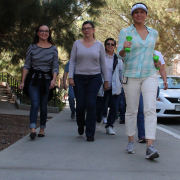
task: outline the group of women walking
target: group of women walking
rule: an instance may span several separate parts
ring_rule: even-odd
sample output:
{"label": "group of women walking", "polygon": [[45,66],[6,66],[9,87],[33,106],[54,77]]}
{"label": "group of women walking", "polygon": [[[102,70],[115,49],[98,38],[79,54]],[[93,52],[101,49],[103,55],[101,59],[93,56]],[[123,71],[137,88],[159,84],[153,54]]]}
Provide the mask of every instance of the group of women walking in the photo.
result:
{"label": "group of women walking", "polygon": [[[126,131],[128,138],[128,144],[126,150],[127,153],[132,154],[135,152],[135,142],[134,138],[137,119],[138,105],[141,91],[144,103],[145,125],[145,131],[147,142],[146,159],[159,158],[159,153],[152,144],[155,139],[157,119],[156,114],[156,98],[158,83],[156,68],[160,66],[160,63],[155,63],[153,59],[154,50],[158,35],[157,31],[144,25],[147,17],[148,9],[146,5],[142,3],[138,3],[132,6],[131,12],[133,23],[130,27],[122,29],[119,35],[118,44],[117,55],[113,52],[117,42],[112,38],[107,38],[104,44],[95,39],[95,29],[94,24],[90,21],[85,21],[82,26],[82,30],[84,37],[74,42],[71,53],[69,68],[69,83],[74,89],[76,100],[76,117],[79,135],[86,133],[87,141],[94,141],[96,123],[101,121],[103,106],[109,96],[109,101],[110,111],[107,119],[106,132],[111,135],[115,134],[113,126],[118,108],[118,96],[121,92],[121,87],[123,86],[125,93],[127,107],[126,114]],[[31,101],[30,124],[31,132],[30,136],[33,140],[36,136],[35,128],[36,127],[38,107],[40,106],[41,113],[40,118],[40,128],[39,137],[44,137],[44,129],[46,125],[47,109],[47,104],[50,91],[54,86],[59,67],[58,66],[58,58],[57,49],[52,43],[50,30],[48,26],[42,25],[37,28],[35,39],[28,49],[20,89],[23,89],[25,81],[28,71],[32,72],[28,86],[29,94]],[[126,36],[132,36],[132,42],[126,40]],[[124,48],[130,48],[131,52],[127,53]],[[53,76],[49,73],[52,69]],[[123,66],[122,58],[125,61]],[[46,85],[41,86],[42,83]]]}

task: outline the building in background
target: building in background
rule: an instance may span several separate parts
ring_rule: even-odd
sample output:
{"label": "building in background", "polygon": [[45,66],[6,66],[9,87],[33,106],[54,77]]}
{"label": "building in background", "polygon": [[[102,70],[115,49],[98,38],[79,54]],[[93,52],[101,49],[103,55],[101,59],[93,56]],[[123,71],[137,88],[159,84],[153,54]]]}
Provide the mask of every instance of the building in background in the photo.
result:
{"label": "building in background", "polygon": [[173,60],[171,66],[166,66],[166,71],[168,76],[169,75],[180,76],[180,54],[178,54]]}

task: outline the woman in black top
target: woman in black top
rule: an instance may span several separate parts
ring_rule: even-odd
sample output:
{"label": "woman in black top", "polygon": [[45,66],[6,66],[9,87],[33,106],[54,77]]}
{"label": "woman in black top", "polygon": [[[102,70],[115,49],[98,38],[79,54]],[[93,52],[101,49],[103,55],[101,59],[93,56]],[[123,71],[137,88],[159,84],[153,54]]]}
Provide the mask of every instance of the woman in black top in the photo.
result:
{"label": "woman in black top", "polygon": [[46,126],[47,110],[47,105],[51,88],[52,90],[55,86],[56,78],[59,72],[58,55],[57,47],[53,45],[51,35],[51,31],[47,25],[41,25],[37,27],[33,43],[29,47],[27,51],[25,64],[23,68],[22,81],[19,87],[22,91],[23,90],[26,77],[29,72],[30,80],[28,86],[28,94],[30,98],[31,102],[30,119],[30,126],[31,131],[30,138],[35,140],[36,134],[36,129],[35,131],[37,121],[38,109],[40,105],[40,129],[38,137],[44,137],[44,130]]}

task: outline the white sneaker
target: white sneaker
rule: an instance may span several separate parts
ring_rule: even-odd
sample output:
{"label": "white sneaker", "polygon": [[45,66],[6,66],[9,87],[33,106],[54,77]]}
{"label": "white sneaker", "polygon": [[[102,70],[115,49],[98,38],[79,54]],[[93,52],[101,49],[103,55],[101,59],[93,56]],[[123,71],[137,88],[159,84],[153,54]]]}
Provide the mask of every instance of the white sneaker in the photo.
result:
{"label": "white sneaker", "polygon": [[114,131],[113,127],[109,126],[110,127],[106,128],[106,133],[111,135],[115,135],[115,131]]}
{"label": "white sneaker", "polygon": [[101,123],[96,123],[96,131],[99,131],[101,127]]}
{"label": "white sneaker", "polygon": [[153,145],[151,145],[147,148],[146,153],[146,159],[151,159],[158,158],[159,157],[159,153],[158,152]]}
{"label": "white sneaker", "polygon": [[132,142],[129,142],[126,149],[126,153],[129,154],[134,154],[135,152],[135,141],[130,141]]}
{"label": "white sneaker", "polygon": [[103,117],[103,123],[106,124],[107,124],[107,118],[105,117]]}

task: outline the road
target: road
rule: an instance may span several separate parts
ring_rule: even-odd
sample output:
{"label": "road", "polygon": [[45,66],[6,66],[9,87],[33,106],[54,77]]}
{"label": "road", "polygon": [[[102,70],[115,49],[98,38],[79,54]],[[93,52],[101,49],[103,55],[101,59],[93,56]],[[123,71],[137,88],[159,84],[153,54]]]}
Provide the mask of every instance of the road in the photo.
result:
{"label": "road", "polygon": [[170,127],[171,128],[179,131],[180,133],[180,118],[158,118],[158,124],[160,125],[161,124],[167,126],[165,127]]}

